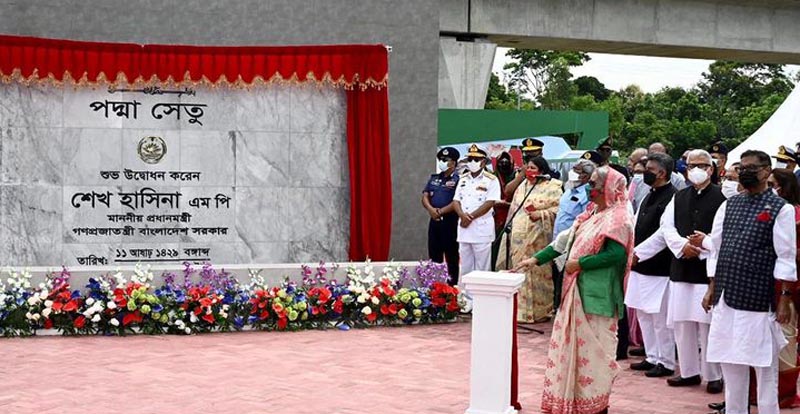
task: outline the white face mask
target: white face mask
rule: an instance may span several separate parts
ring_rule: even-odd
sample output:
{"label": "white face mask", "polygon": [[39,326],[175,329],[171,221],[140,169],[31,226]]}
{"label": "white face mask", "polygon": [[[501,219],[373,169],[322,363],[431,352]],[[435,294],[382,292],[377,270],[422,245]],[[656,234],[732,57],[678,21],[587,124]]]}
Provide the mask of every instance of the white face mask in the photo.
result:
{"label": "white face mask", "polygon": [[573,170],[570,170],[568,173],[568,180],[571,182],[578,182],[580,179],[580,177],[578,173]]}
{"label": "white face mask", "polygon": [[467,168],[468,168],[470,172],[475,173],[479,172],[481,169],[481,162],[479,161],[469,161],[467,164]]}
{"label": "white face mask", "polygon": [[635,173],[633,176],[632,180],[638,182],[643,182],[643,173]]}
{"label": "white face mask", "polygon": [[775,168],[780,169],[788,168],[786,167],[788,166],[786,162],[779,161],[777,162],[776,163]]}
{"label": "white face mask", "polygon": [[721,191],[726,198],[730,198],[738,194],[739,194],[738,187],[739,183],[731,180],[727,180],[722,183]]}
{"label": "white face mask", "polygon": [[688,178],[693,184],[699,185],[704,183],[709,179],[709,174],[705,171],[700,168],[694,168],[690,170],[689,169]]}
{"label": "white face mask", "polygon": [[773,188],[771,189],[772,191],[775,195],[780,197],[780,196],[777,189]]}
{"label": "white face mask", "polygon": [[437,166],[438,172],[443,172],[447,170],[449,166],[449,162],[447,161],[437,160]]}

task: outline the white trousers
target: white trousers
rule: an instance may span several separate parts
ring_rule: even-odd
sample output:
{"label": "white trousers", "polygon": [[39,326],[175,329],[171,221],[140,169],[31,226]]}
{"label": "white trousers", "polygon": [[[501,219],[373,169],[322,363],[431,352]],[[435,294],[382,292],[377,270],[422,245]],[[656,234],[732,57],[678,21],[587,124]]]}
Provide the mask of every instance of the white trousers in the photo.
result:
{"label": "white trousers", "polygon": [[[710,324],[701,323],[693,321],[674,321],[673,328],[675,340],[679,357],[680,374],[682,378],[687,378],[699,375],[707,381],[714,381],[722,379],[722,375],[720,364],[716,363],[708,363],[706,357]],[[700,352],[698,352],[698,342],[700,345]]]}
{"label": "white trousers", "polygon": [[491,270],[491,242],[487,243],[469,243],[461,242],[459,245],[459,250],[461,265],[460,275],[463,276],[473,271],[487,271]]}
{"label": "white trousers", "polygon": [[[725,401],[727,414],[747,414],[749,401],[749,367],[745,365],[722,363],[721,367],[725,380]],[[759,414],[779,414],[778,389],[778,354],[773,352],[773,362],[771,367],[754,367],[757,381],[757,402]]]}
{"label": "white trousers", "polygon": [[646,313],[637,308],[636,313],[639,322],[646,353],[646,360],[650,363],[655,365],[660,363],[666,368],[670,370],[675,370],[675,343],[672,329],[667,327],[667,296],[666,292],[662,297],[662,303],[661,310],[656,313]]}

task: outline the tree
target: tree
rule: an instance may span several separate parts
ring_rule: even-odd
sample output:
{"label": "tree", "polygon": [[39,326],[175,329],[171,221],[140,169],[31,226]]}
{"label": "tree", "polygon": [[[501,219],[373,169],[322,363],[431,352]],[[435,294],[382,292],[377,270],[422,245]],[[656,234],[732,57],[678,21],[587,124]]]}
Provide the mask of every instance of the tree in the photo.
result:
{"label": "tree", "polygon": [[509,110],[517,110],[519,105],[519,110],[535,110],[535,105],[528,99],[519,99],[515,90],[510,90],[500,82],[499,77],[492,72],[491,76],[484,109]]}
{"label": "tree", "polygon": [[605,85],[596,78],[592,76],[582,76],[577,78],[573,81],[577,88],[577,95],[590,95],[598,102],[605,101],[611,95],[611,91],[605,87]]}
{"label": "tree", "polygon": [[558,93],[573,91],[572,87],[566,85],[572,77],[569,67],[579,66],[590,59],[586,53],[580,52],[570,52],[524,49],[509,49],[506,54],[512,61],[504,66],[504,70],[508,71],[509,77],[509,88],[525,95],[532,97],[533,101],[542,104],[541,99],[547,91],[549,86],[550,96],[546,98],[549,104],[560,105],[569,101],[568,97],[558,96]]}

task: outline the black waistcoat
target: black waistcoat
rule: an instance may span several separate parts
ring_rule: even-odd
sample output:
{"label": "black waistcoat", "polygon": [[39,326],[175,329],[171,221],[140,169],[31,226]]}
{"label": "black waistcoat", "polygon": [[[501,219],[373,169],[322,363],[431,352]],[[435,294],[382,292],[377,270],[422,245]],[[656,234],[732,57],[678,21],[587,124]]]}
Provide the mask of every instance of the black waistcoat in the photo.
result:
{"label": "black waistcoat", "polygon": [[715,274],[714,293],[714,304],[718,303],[720,297],[724,291],[725,303],[732,308],[745,311],[766,312],[775,309],[775,290],[774,269],[777,256],[774,248],[773,237],[774,224],[780,209],[787,203],[770,190],[757,195],[739,194],[727,200],[722,235]]}
{"label": "black waistcoat", "polygon": [[[696,230],[709,235],[712,229],[714,217],[721,204],[726,200],[719,186],[711,184],[699,193],[691,186],[677,192],[674,198],[674,221],[675,227],[680,236],[685,237],[692,235]],[[673,257],[670,273],[670,280],[677,282],[683,282],[697,284],[708,284],[706,261],[698,258],[680,259]]]}
{"label": "black waistcoat", "polygon": [[[642,202],[638,212],[635,230],[635,245],[639,245],[657,231],[660,227],[660,219],[666,207],[669,203],[676,189],[670,184],[667,185],[652,189]],[[668,277],[672,258],[672,253],[668,248],[664,248],[663,250],[648,260],[641,261],[631,270],[644,275]]]}

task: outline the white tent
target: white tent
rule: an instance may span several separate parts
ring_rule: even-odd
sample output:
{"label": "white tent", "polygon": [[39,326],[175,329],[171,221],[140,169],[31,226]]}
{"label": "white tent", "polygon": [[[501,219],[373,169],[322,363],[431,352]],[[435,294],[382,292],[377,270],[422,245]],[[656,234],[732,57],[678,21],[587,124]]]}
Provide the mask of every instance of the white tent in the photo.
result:
{"label": "white tent", "polygon": [[739,160],[742,153],[747,150],[762,150],[771,156],[777,153],[779,145],[783,145],[793,150],[795,149],[796,143],[800,142],[800,87],[796,87],[781,105],[765,123],[754,133],[728,154],[728,165]]}

